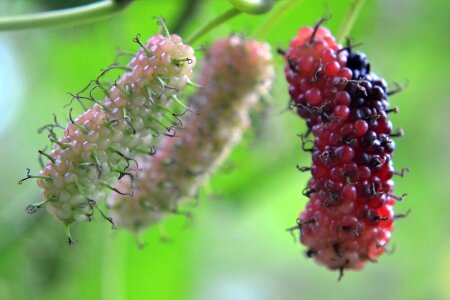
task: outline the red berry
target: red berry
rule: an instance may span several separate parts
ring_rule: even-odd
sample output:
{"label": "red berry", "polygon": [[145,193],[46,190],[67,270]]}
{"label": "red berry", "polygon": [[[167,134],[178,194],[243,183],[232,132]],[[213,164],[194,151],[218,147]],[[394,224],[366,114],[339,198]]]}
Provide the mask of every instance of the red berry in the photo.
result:
{"label": "red berry", "polygon": [[349,146],[345,145],[346,146],[340,146],[340,147],[336,149],[336,153],[337,157],[341,162],[345,163],[352,162],[355,154],[353,148]]}
{"label": "red berry", "polygon": [[[314,30],[310,28],[303,28],[299,31],[298,36],[291,41],[290,47],[286,53],[288,63],[285,70],[288,81],[291,86],[289,90],[292,100],[297,104],[299,115],[307,120],[310,127],[324,119],[328,119],[332,115],[335,104],[329,101],[338,93],[344,89],[343,85],[337,86],[335,81],[333,81],[334,76],[340,73],[345,65],[346,57],[346,53],[336,53],[340,47],[335,41],[328,30],[322,27],[318,27],[313,37]],[[345,108],[338,108],[335,112],[338,118],[347,118],[348,113]],[[347,105],[351,99],[344,100],[342,104]],[[343,70],[347,74],[349,70]],[[320,110],[322,113],[315,113]]]}
{"label": "red berry", "polygon": [[336,104],[341,105],[349,106],[348,105],[350,104],[351,100],[350,96],[347,92],[343,91],[337,93],[335,97]]}
{"label": "red berry", "polygon": [[368,125],[366,121],[362,120],[356,120],[354,124],[354,133],[356,137],[362,137],[368,130]]}
{"label": "red berry", "polygon": [[347,106],[341,105],[339,105],[334,108],[334,116],[339,119],[343,120],[347,119],[347,118],[349,114],[350,110]]}
{"label": "red berry", "polygon": [[318,106],[321,102],[321,94],[319,89],[315,88],[311,88],[307,90],[305,94],[305,97],[308,103],[313,106]]}
{"label": "red berry", "polygon": [[324,65],[324,70],[326,75],[329,76],[335,76],[339,72],[340,66],[338,62],[336,61],[331,61],[333,62],[329,62]]}
{"label": "red berry", "polygon": [[313,160],[311,170],[312,178],[308,184],[307,194],[310,198],[307,208],[300,216],[301,242],[309,248],[307,255],[331,269],[361,269],[366,262],[382,254],[386,245],[390,240],[394,217],[393,210],[394,199],[391,195],[393,187],[393,168],[391,157],[394,145],[390,135],[392,126],[387,119],[388,102],[385,82],[370,71],[368,60],[364,54],[351,52],[351,50],[339,51],[342,47],[336,43],[328,30],[319,27],[314,30],[304,28],[299,31],[299,35],[292,40],[286,54],[288,65],[285,70],[290,85],[289,89],[291,97],[298,105],[298,114],[305,119],[314,137]]}

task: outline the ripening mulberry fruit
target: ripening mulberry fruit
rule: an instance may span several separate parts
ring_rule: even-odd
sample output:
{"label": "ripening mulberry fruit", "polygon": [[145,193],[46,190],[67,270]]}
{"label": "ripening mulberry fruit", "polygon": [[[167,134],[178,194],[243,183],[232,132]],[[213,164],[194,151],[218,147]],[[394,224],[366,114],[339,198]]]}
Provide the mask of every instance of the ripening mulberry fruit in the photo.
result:
{"label": "ripening mulberry fruit", "polygon": [[96,104],[71,121],[64,130],[64,135],[58,139],[52,130],[50,137],[55,146],[50,154],[45,154],[49,161],[38,177],[37,183],[42,190],[41,196],[49,212],[66,225],[87,220],[92,214],[93,206],[105,197],[104,189],[108,188],[118,193],[123,193],[111,186],[114,178],[129,175],[128,169],[133,162],[133,157],[140,153],[151,152],[150,148],[155,142],[153,138],[169,129],[162,120],[168,115],[168,108],[176,94],[183,90],[191,78],[195,60],[193,49],[188,45],[183,44],[180,37],[176,35],[164,36],[159,34],[150,38],[145,45],[138,41],[142,47],[125,69],[127,70],[118,81],[110,87],[100,86],[107,96],[102,102],[92,99]]}
{"label": "ripening mulberry fruit", "polygon": [[183,118],[183,127],[175,137],[166,137],[162,140],[154,157],[143,157],[137,161],[143,169],[138,171],[135,182],[126,177],[118,182],[117,188],[124,191],[135,191],[131,197],[112,193],[107,201],[116,224],[138,234],[152,224],[159,222],[166,214],[176,212],[180,200],[194,196],[198,189],[206,179],[228,156],[232,148],[240,138],[243,130],[249,126],[249,114],[261,95],[270,87],[274,72],[272,67],[270,49],[268,45],[236,36],[230,36],[213,43],[202,64],[198,80],[201,87],[189,99],[189,105],[194,112],[187,111]]}
{"label": "ripening mulberry fruit", "polygon": [[312,149],[312,167],[303,169],[311,170],[312,178],[304,192],[310,198],[305,211],[301,213],[299,220],[300,238],[303,244],[308,247],[307,255],[331,269],[361,269],[366,262],[375,260],[384,250],[391,237],[394,219],[393,204],[399,198],[392,195],[394,184],[392,178],[394,173],[392,159],[394,147],[392,125],[388,120],[389,106],[386,82],[370,72],[370,66],[365,55],[337,45],[329,31],[317,25],[315,28],[302,28],[292,41],[286,55],[287,64],[286,71],[290,94],[300,116],[306,119],[309,130],[314,136],[314,145]]}
{"label": "ripening mulberry fruit", "polygon": [[344,51],[339,51],[342,47],[335,42],[334,38],[326,28],[320,27],[311,28],[306,27],[299,30],[298,36],[291,41],[290,46],[285,55],[287,62],[285,69],[286,78],[289,84],[289,91],[291,100],[296,108],[298,113],[301,117],[306,119],[308,127],[311,128],[318,123],[327,122],[335,118],[343,118],[347,117],[349,100],[341,92],[345,87],[347,80],[351,79],[352,73],[346,65],[347,59],[347,53]]}

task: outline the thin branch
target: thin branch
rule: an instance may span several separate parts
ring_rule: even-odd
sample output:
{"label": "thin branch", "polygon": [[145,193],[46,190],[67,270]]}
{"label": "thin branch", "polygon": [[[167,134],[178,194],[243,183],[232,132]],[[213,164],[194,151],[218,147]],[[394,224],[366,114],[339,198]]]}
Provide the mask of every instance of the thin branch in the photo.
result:
{"label": "thin branch", "polygon": [[133,0],[105,0],[81,6],[65,9],[42,12],[32,14],[15,16],[0,17],[0,31],[4,31],[28,29],[32,29],[40,27],[46,27],[69,26],[84,24],[94,22],[110,16],[124,9]]}
{"label": "thin branch", "polygon": [[354,0],[350,6],[344,18],[340,28],[337,37],[337,41],[342,44],[346,36],[348,36],[356,20],[357,19],[365,0]]}

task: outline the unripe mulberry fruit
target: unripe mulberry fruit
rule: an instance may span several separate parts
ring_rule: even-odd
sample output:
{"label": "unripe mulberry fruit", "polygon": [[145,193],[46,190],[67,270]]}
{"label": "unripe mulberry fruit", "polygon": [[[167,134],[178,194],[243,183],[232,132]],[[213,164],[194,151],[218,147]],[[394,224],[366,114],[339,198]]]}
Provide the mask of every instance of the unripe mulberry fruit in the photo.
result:
{"label": "unripe mulberry fruit", "polygon": [[317,25],[315,28],[301,28],[297,37],[292,40],[286,55],[287,65],[285,70],[291,96],[298,108],[299,115],[306,119],[310,131],[314,136],[314,145],[312,149],[312,166],[302,170],[310,170],[312,175],[304,194],[310,197],[305,211],[301,213],[299,220],[300,238],[302,243],[308,247],[307,255],[331,269],[361,269],[367,261],[373,261],[384,252],[386,246],[390,239],[395,216],[393,210],[394,201],[402,199],[392,195],[394,184],[392,178],[394,172],[392,160],[392,153],[394,149],[392,126],[386,115],[390,112],[386,82],[370,72],[370,66],[365,55],[337,45],[329,31]]}
{"label": "unripe mulberry fruit", "polygon": [[137,38],[136,40],[142,47],[125,68],[126,72],[111,87],[99,86],[107,96],[102,102],[91,98],[96,104],[71,121],[64,130],[64,135],[58,139],[51,129],[50,137],[55,146],[49,154],[41,153],[50,160],[38,176],[37,184],[42,190],[41,196],[48,211],[67,226],[72,223],[88,220],[93,212],[93,208],[97,202],[105,198],[105,188],[111,189],[118,194],[123,192],[110,186],[115,178],[129,175],[129,169],[133,162],[133,157],[140,153],[152,152],[150,147],[155,144],[154,137],[163,134],[171,127],[162,120],[169,115],[168,109],[177,93],[181,92],[190,80],[195,63],[194,50],[188,45],[184,44],[179,36],[158,34],[150,38],[144,46]]}
{"label": "unripe mulberry fruit", "polygon": [[193,197],[204,181],[221,165],[240,138],[242,133],[249,125],[249,113],[263,93],[269,88],[274,74],[269,46],[252,40],[246,40],[238,36],[232,36],[213,42],[202,64],[198,80],[201,87],[189,99],[189,105],[194,112],[187,111],[183,118],[183,127],[175,137],[165,137],[161,142],[154,157],[143,157],[137,161],[143,170],[138,170],[135,183],[127,177],[120,180],[116,187],[121,190],[135,192],[131,197],[111,193],[108,202],[112,217],[118,225],[136,233],[140,232],[149,226],[158,222],[167,214],[176,212],[179,202],[185,198]]}

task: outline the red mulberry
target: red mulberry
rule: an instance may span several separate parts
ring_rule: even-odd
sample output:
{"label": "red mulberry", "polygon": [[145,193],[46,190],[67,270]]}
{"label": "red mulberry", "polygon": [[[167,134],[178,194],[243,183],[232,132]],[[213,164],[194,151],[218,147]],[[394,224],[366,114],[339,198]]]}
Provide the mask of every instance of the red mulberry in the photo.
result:
{"label": "red mulberry", "polygon": [[285,70],[290,94],[299,115],[306,119],[309,130],[314,136],[314,145],[312,149],[312,177],[303,193],[311,198],[305,211],[301,213],[299,220],[300,236],[301,242],[309,248],[307,255],[331,269],[361,269],[366,261],[375,260],[384,250],[391,237],[394,219],[393,204],[397,198],[391,194],[394,184],[391,178],[394,172],[391,157],[394,147],[392,126],[387,117],[389,106],[386,82],[370,72],[370,66],[365,55],[342,47],[336,43],[329,31],[319,26],[313,28],[302,28],[292,41],[286,55],[287,65]]}
{"label": "red mulberry", "polygon": [[311,28],[307,27],[300,29],[297,37],[291,41],[290,46],[285,55],[287,60],[287,65],[285,69],[286,77],[289,84],[289,91],[293,104],[297,109],[299,115],[306,119],[308,127],[312,128],[315,124],[324,122],[334,118],[339,118],[346,117],[348,113],[348,105],[350,101],[347,94],[340,93],[344,89],[346,81],[351,79],[352,73],[346,66],[347,58],[347,53],[338,50],[342,47],[336,43],[334,38],[327,29],[321,27]]}

